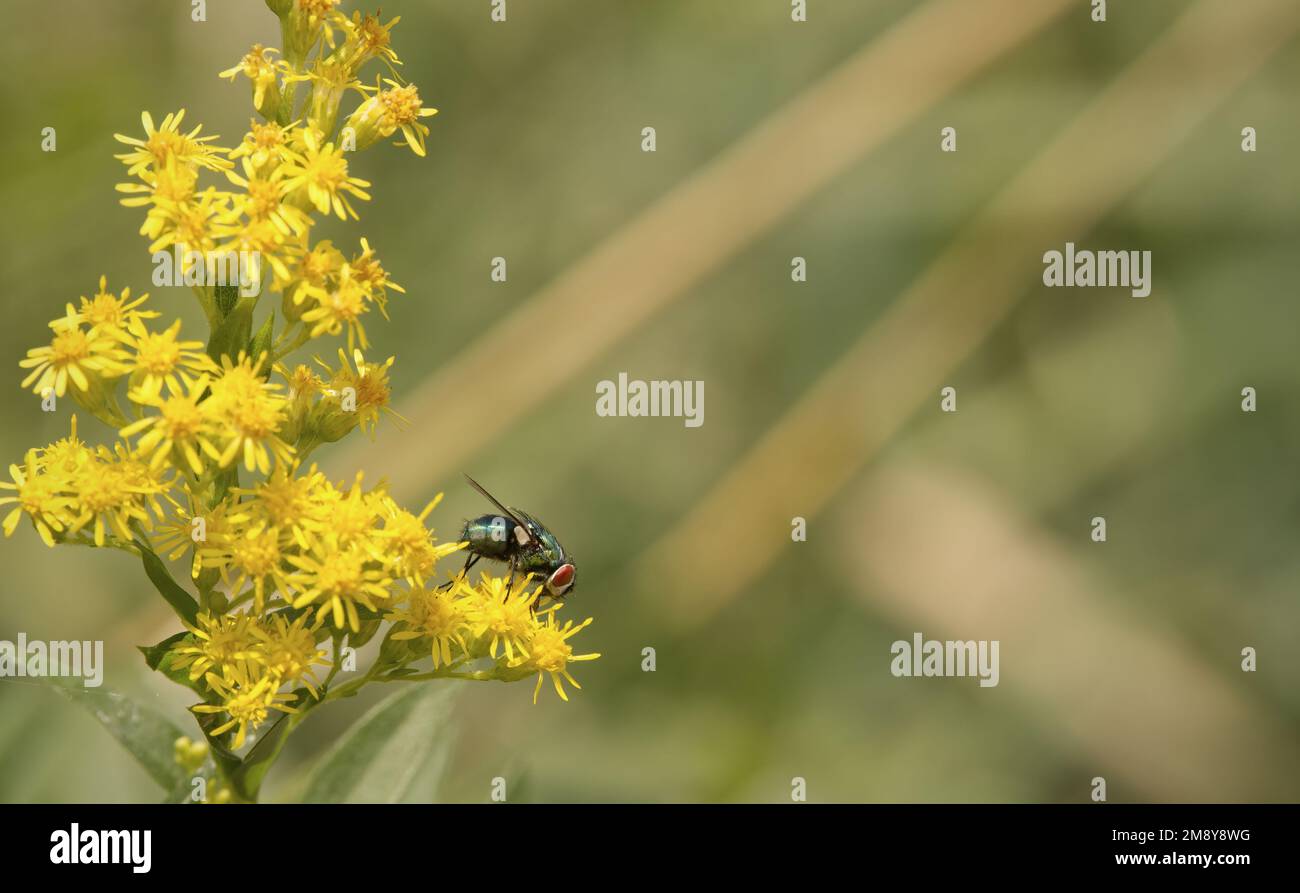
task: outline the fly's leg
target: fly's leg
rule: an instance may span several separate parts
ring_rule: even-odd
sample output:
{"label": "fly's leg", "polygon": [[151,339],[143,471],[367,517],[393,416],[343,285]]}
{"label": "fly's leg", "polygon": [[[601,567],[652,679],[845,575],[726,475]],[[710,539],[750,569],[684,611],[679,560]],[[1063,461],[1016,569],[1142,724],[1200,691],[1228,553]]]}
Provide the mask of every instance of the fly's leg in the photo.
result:
{"label": "fly's leg", "polygon": [[445,590],[450,588],[457,580],[466,576],[471,567],[482,557],[475,553],[470,556],[467,560],[459,575],[438,587],[439,590]]}

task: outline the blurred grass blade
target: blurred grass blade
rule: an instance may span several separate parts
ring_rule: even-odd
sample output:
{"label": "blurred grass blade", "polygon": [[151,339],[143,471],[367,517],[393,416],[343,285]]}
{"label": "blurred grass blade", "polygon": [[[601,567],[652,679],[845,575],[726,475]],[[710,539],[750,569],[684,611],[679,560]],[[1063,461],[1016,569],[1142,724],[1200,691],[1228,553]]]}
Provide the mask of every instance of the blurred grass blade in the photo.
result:
{"label": "blurred grass blade", "polygon": [[[615,232],[517,308],[477,335],[401,401],[399,411],[413,422],[405,437],[377,444],[356,442],[342,445],[334,467],[348,470],[382,464],[393,495],[412,498],[477,454],[649,319],[726,265],[839,176],[927,114],[928,110],[1075,7],[1073,0],[983,0],[934,0],[922,3],[796,97],[756,124],[750,131]],[[522,341],[565,344],[567,349],[538,356],[526,376],[483,376],[482,371]],[[442,436],[443,419],[457,417],[457,437]],[[491,413],[469,411],[470,405],[494,407]]]}
{"label": "blurred grass blade", "polygon": [[184,733],[165,717],[120,693],[99,688],[86,688],[78,684],[66,684],[55,679],[49,679],[50,687],[88,712],[123,745],[158,784],[170,794],[188,783],[187,773],[174,760],[174,743]]}
{"label": "blurred grass blade", "polygon": [[303,802],[432,802],[453,738],[450,717],[456,686],[444,684],[413,683],[382,701],[359,719],[323,757],[307,782]]}

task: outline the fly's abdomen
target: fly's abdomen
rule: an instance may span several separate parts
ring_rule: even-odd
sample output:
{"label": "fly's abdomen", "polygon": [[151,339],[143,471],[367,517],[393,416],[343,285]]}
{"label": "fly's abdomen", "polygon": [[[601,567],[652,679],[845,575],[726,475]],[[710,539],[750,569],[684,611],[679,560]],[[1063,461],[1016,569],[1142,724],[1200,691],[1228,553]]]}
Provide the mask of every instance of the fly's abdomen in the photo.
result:
{"label": "fly's abdomen", "polygon": [[508,560],[512,548],[513,532],[513,522],[499,515],[488,514],[466,522],[461,536],[461,540],[469,542],[468,550],[484,557],[503,561]]}

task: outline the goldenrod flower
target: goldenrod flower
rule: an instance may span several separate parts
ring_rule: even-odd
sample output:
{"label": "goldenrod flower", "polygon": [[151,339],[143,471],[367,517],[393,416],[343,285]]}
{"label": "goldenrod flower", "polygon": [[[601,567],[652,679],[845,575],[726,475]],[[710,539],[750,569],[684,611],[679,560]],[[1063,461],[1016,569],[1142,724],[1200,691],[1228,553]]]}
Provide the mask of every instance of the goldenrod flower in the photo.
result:
{"label": "goldenrod flower", "polygon": [[319,622],[328,615],[336,628],[360,631],[359,607],[375,613],[378,605],[388,603],[391,578],[384,570],[376,567],[367,549],[361,544],[343,546],[331,531],[315,540],[311,550],[286,558],[297,570],[290,577],[290,584],[298,592],[291,605],[296,609],[318,603],[315,619]]}
{"label": "goldenrod flower", "polygon": [[360,543],[369,550],[369,537],[374,532],[378,515],[378,494],[364,490],[362,486],[363,472],[358,472],[351,487],[345,492],[338,487],[326,480],[317,488],[315,511],[322,520],[326,522],[333,537],[341,544],[349,545]]}
{"label": "goldenrod flower", "polygon": [[94,460],[94,451],[77,436],[77,417],[74,413],[71,418],[69,435],[50,444],[41,451],[41,466],[46,473],[58,476],[62,479],[68,479],[82,471],[85,466]]}
{"label": "goldenrod flower", "polygon": [[190,273],[198,267],[193,261],[214,252],[216,247],[215,226],[228,216],[231,194],[210,187],[190,200],[182,202],[158,202],[151,210],[140,233],[154,238],[148,249],[152,254],[178,244],[182,250],[182,269],[177,271],[178,275]]}
{"label": "goldenrod flower", "polygon": [[406,608],[386,614],[384,618],[403,628],[393,633],[391,638],[398,641],[420,639],[428,640],[431,650],[432,661],[434,669],[453,663],[451,647],[455,643],[463,653],[467,651],[464,634],[468,627],[464,597],[449,590],[431,590],[420,587],[410,591]]}
{"label": "goldenrod flower", "polygon": [[285,54],[288,61],[296,65],[305,59],[322,37],[328,46],[334,47],[334,37],[331,25],[334,9],[340,0],[295,0],[283,20],[282,32],[286,43]]}
{"label": "goldenrod flower", "polygon": [[204,473],[201,453],[218,459],[221,455],[215,440],[217,435],[210,412],[203,401],[207,394],[210,379],[206,374],[189,382],[186,389],[175,389],[167,398],[160,395],[161,381],[153,388],[145,387],[131,392],[131,399],[139,405],[158,408],[160,414],[147,416],[122,428],[119,432],[120,437],[128,438],[144,432],[137,443],[137,449],[149,458],[149,465],[154,468],[161,467],[175,456],[185,461],[173,463],[178,467],[185,467],[198,477]]}
{"label": "goldenrod flower", "polygon": [[[194,548],[190,572],[192,578],[198,578],[203,569],[201,547],[207,541],[220,538],[229,531],[235,530],[248,521],[248,514],[237,504],[222,502],[208,508],[197,507],[191,493],[191,504],[189,508],[176,507],[173,513],[157,524],[151,535],[156,552],[176,561],[190,549]],[[202,521],[203,541],[195,542],[196,531],[200,529],[194,524],[196,517]]]}
{"label": "goldenrod flower", "polygon": [[342,252],[335,248],[330,240],[321,240],[309,250],[301,252],[294,269],[273,284],[273,288],[283,291],[285,298],[282,309],[287,319],[295,320],[301,317],[302,310],[298,307],[311,299],[319,301],[328,298],[328,286],[331,280],[340,273],[346,261]]}
{"label": "goldenrod flower", "polygon": [[367,13],[363,16],[359,11],[354,11],[350,20],[341,16],[338,20],[346,34],[345,41],[338,54],[351,71],[355,72],[371,59],[380,58],[393,70],[393,66],[402,64],[391,46],[391,30],[400,20],[400,16],[392,18],[387,24],[382,24],[376,15]]}
{"label": "goldenrod flower", "polygon": [[375,301],[386,318],[387,288],[400,293],[405,293],[405,289],[391,280],[386,271],[376,258],[374,252],[366,238],[362,237],[361,242],[362,251],[348,262],[351,278],[361,285]]}
{"label": "goldenrod flower", "polygon": [[106,277],[100,276],[99,289],[92,297],[80,296],[81,305],[75,311],[69,303],[65,318],[55,321],[59,325],[67,325],[74,321],[122,338],[127,330],[142,326],[143,320],[159,317],[159,312],[138,309],[150,296],[146,293],[132,300],[130,287],[123,289],[120,297],[107,291]]}
{"label": "goldenrod flower", "polygon": [[223,371],[210,385],[210,396],[204,404],[204,412],[215,421],[214,439],[221,444],[221,452],[214,457],[222,468],[228,467],[242,455],[244,466],[250,471],[270,472],[272,456],[282,462],[290,461],[294,449],[278,436],[278,429],[285,416],[286,402],[279,392],[280,385],[262,380],[260,370],[261,361],[248,358],[241,353],[239,360],[232,365],[227,357],[223,359]]}
{"label": "goldenrod flower", "polygon": [[267,167],[260,173],[250,158],[246,157],[241,160],[245,177],[228,170],[226,176],[231,182],[245,190],[245,195],[235,197],[231,212],[223,222],[229,222],[244,214],[250,222],[257,223],[269,220],[283,236],[299,236],[311,226],[311,219],[300,209],[284,203],[285,189],[283,179],[285,168],[281,166]]}
{"label": "goldenrod flower", "polygon": [[216,250],[221,253],[230,252],[248,259],[247,284],[258,288],[249,294],[259,294],[263,275],[262,263],[268,264],[276,275],[287,275],[288,269],[282,256],[289,239],[274,220],[268,219],[247,221],[236,216],[223,218],[214,224],[212,232],[215,239],[224,240]]}
{"label": "goldenrod flower", "polygon": [[220,72],[218,76],[234,81],[241,73],[250,79],[254,96],[254,107],[268,118],[273,118],[280,99],[278,80],[279,72],[275,61],[270,58],[270,54],[278,52],[275,48],[268,48],[256,43],[237,65]]}
{"label": "goldenrod flower", "polygon": [[367,348],[369,344],[361,319],[369,310],[370,296],[364,287],[350,276],[346,265],[340,277],[323,296],[318,297],[316,305],[301,315],[302,322],[310,327],[311,338],[319,337],[324,334],[336,335],[346,330],[348,349]]}
{"label": "goldenrod flower", "polygon": [[199,137],[203,125],[196,126],[188,133],[181,133],[180,126],[186,111],[182,109],[177,112],[166,115],[161,125],[155,128],[152,117],[147,111],[142,112],[141,119],[146,135],[144,140],[119,134],[114,135],[119,142],[135,147],[132,151],[115,156],[128,166],[128,174],[135,175],[150,171],[157,172],[166,168],[172,162],[218,170],[229,167],[230,163],[222,156],[227,150],[206,144],[217,137],[212,135]]}
{"label": "goldenrod flower", "polygon": [[378,91],[357,108],[349,118],[345,126],[354,129],[358,150],[368,147],[381,138],[388,138],[400,129],[406,143],[415,154],[422,157],[426,155],[425,141],[430,129],[419,120],[437,114],[437,109],[424,107],[414,84],[403,85],[385,78],[384,83],[391,85],[389,89],[369,88]]}
{"label": "goldenrod flower", "polygon": [[566,680],[576,689],[582,688],[568,671],[568,663],[593,660],[601,656],[597,653],[575,655],[567,640],[592,622],[592,618],[588,618],[575,626],[572,621],[566,621],[563,627],[556,625],[555,614],[546,614],[545,621],[538,624],[529,641],[527,655],[511,662],[510,666],[516,668],[538,669],[538,678],[533,700],[536,702],[546,675],[550,675],[556,692],[563,701],[569,700],[560,680]]}
{"label": "goldenrod flower", "polygon": [[303,476],[297,476],[295,467],[282,464],[277,466],[271,475],[251,488],[236,488],[232,491],[236,497],[247,498],[243,505],[252,518],[264,523],[281,532],[285,547],[292,543],[303,549],[309,549],[316,535],[325,529],[329,517],[318,511],[322,490],[329,484],[314,464]]}
{"label": "goldenrod flower", "polygon": [[173,159],[162,171],[141,174],[142,182],[117,183],[116,190],[129,196],[120,200],[122,206],[135,207],[151,205],[139,233],[154,241],[167,229],[173,226],[173,221],[195,197],[199,172],[195,168],[178,166]]}
{"label": "goldenrod flower", "polygon": [[210,731],[212,735],[220,735],[237,726],[237,732],[233,747],[237,750],[244,745],[248,729],[259,725],[266,720],[271,709],[294,714],[298,709],[287,703],[296,699],[297,695],[277,692],[275,688],[278,680],[274,676],[266,675],[248,689],[231,687],[218,677],[209,674],[204,678],[224,699],[221,705],[200,704],[190,708],[197,713],[225,713],[229,717],[228,721]]}
{"label": "goldenrod flower", "polygon": [[196,625],[185,625],[194,639],[172,649],[171,668],[178,670],[188,669],[189,680],[194,681],[214,673],[229,684],[246,684],[260,672],[253,664],[257,657],[257,639],[254,619],[246,613],[232,613],[221,615],[204,612],[198,615]]}
{"label": "goldenrod flower", "polygon": [[339,366],[333,369],[318,359],[318,363],[329,373],[327,395],[319,403],[321,416],[339,416],[343,422],[342,429],[327,440],[336,440],[353,427],[359,427],[373,437],[381,412],[387,413],[400,421],[406,420],[389,407],[391,392],[387,373],[396,359],[390,356],[384,363],[367,363],[360,349],[352,351],[353,365],[349,365],[347,354],[341,347],[338,352]]}
{"label": "goldenrod flower", "polygon": [[349,89],[361,92],[361,86],[353,76],[353,70],[346,63],[331,56],[324,59],[318,58],[308,73],[289,77],[289,81],[309,81],[313,87],[306,119],[309,129],[320,134],[328,134],[333,132],[342,98]]}
{"label": "goldenrod flower", "polygon": [[[116,186],[122,206],[145,209],[139,231],[181,284],[192,286],[211,332],[207,342],[184,339],[179,318],[153,324],[161,314],[128,288],[110,293],[106,281],[50,323],[51,341],[22,358],[23,388],[74,400],[120,434],[118,443],[91,445],[79,438],[75,415],[68,436],[26,452],[0,486],[0,526],[9,537],[25,516],[48,546],[69,543],[121,547],[142,554],[151,580],[184,617],[185,634],[165,641],[162,668],[202,694],[193,711],[205,731],[240,749],[273,714],[310,710],[377,679],[422,684],[431,676],[516,681],[537,675],[534,703],[548,674],[562,699],[571,663],[599,656],[574,653],[567,641],[592,621],[558,623],[559,602],[537,611],[543,589],[530,575],[454,577],[450,586],[432,589],[438,563],[469,544],[438,541],[428,521],[441,493],[417,514],[402,507],[382,484],[367,489],[359,472],[351,482],[332,482],[305,458],[315,449],[360,428],[374,437],[380,414],[390,414],[395,357],[367,362],[365,316],[375,307],[386,320],[389,291],[402,293],[363,234],[350,256],[315,234],[322,215],[356,220],[355,200],[369,201],[369,182],[352,175],[347,153],[394,136],[422,157],[434,110],[397,73],[390,33],[399,20],[337,11],[338,0],[266,0],[282,23],[283,50],[256,45],[221,77],[249,79],[256,118],[232,151],[198,127],[184,128],[184,109],[156,121],[142,112],[143,136],[116,135],[129,181]],[[337,685],[324,640],[359,648],[386,622],[391,625],[373,667]],[[188,562],[200,612],[195,619],[172,597],[149,553]],[[249,798],[249,776],[234,776],[225,757],[214,761],[209,801]],[[178,765],[195,772],[209,765],[207,745],[179,737],[173,749]],[[285,359],[319,337],[344,336],[345,345],[314,346],[317,367]],[[394,75],[363,88],[356,76],[373,59]],[[281,309],[257,305],[266,268]],[[336,137],[343,98],[354,89],[361,97]],[[237,254],[239,282],[221,277]],[[426,653],[434,664],[430,673],[411,668]],[[337,365],[318,359],[336,350]]]}
{"label": "goldenrod flower", "polygon": [[90,391],[93,380],[119,377],[129,370],[123,362],[128,356],[110,332],[94,327],[84,329],[71,309],[68,316],[51,324],[55,335],[48,346],[30,349],[18,365],[34,370],[21,382],[24,389],[34,384],[33,391],[40,396],[50,390],[59,398],[65,395],[69,381],[81,392]]}
{"label": "goldenrod flower", "polygon": [[139,495],[138,502],[141,508],[153,513],[142,520],[145,527],[151,530],[154,518],[162,518],[167,509],[163,504],[164,500],[171,508],[177,505],[171,494],[176,482],[170,469],[151,466],[143,455],[124,442],[119,442],[110,450],[101,444],[97,451],[106,459],[111,458],[128,485],[134,488]]}
{"label": "goldenrod flower", "polygon": [[74,535],[93,522],[93,540],[96,546],[104,546],[109,530],[122,542],[132,542],[131,523],[137,522],[148,528],[153,523],[148,509],[151,505],[151,498],[170,489],[167,482],[150,474],[148,465],[125,450],[116,453],[101,445],[92,460],[81,467],[69,480],[69,488],[75,501],[74,516],[68,525],[68,532]]}
{"label": "goldenrod flower", "polygon": [[507,661],[513,661],[520,656],[528,656],[527,644],[536,626],[533,605],[541,591],[540,585],[528,592],[529,579],[520,576],[516,577],[513,588],[507,591],[508,578],[494,577],[484,572],[478,585],[472,586],[462,579],[457,581],[456,588],[470,599],[465,612],[473,637],[486,643],[486,654],[495,659],[500,646]]}
{"label": "goldenrod flower", "polygon": [[267,602],[267,584],[271,584],[271,593],[280,592],[287,598],[289,591],[279,530],[260,521],[245,529],[228,532],[208,539],[209,545],[200,550],[202,566],[219,568],[223,581],[235,595],[241,595],[246,585],[252,584],[254,595],[254,612],[261,615]]}
{"label": "goldenrod flower", "polygon": [[441,492],[417,515],[407,511],[385,496],[380,505],[384,524],[377,534],[384,541],[383,552],[395,576],[406,579],[413,586],[423,586],[426,579],[431,577],[438,561],[463,549],[464,544],[457,542],[435,544],[432,532],[425,525],[426,519],[442,498]]}
{"label": "goldenrod flower", "polygon": [[184,392],[192,380],[187,372],[212,372],[216,370],[215,365],[203,350],[203,342],[195,340],[179,341],[181,321],[177,320],[163,332],[148,331],[141,325],[133,326],[133,331],[125,340],[134,353],[125,361],[131,372],[131,385],[146,393],[156,393],[165,385],[169,392],[175,394]]}
{"label": "goldenrod flower", "polygon": [[370,195],[363,190],[371,186],[369,182],[349,175],[346,154],[335,147],[333,142],[322,143],[320,137],[309,127],[298,131],[301,150],[292,149],[284,169],[286,176],[285,188],[292,201],[296,201],[303,207],[314,207],[319,213],[327,215],[332,211],[341,219],[359,219],[347,196],[351,195],[362,200],[370,200]]}
{"label": "goldenrod flower", "polygon": [[285,379],[288,390],[288,407],[285,421],[280,430],[281,437],[300,452],[304,449],[303,439],[305,426],[317,396],[322,392],[324,384],[312,369],[305,364],[297,364],[291,371],[284,364],[276,363],[273,370]]}
{"label": "goldenrod flower", "polygon": [[308,625],[306,613],[291,621],[282,612],[271,616],[266,623],[254,630],[254,634],[261,640],[261,660],[268,675],[278,680],[280,684],[296,685],[302,684],[315,694],[321,684],[315,673],[317,667],[328,667],[332,664],[327,658],[326,652],[317,647],[313,627]]}
{"label": "goldenrod flower", "polygon": [[290,125],[282,126],[274,122],[262,123],[254,121],[250,121],[250,130],[244,137],[241,142],[230,154],[231,158],[247,157],[252,163],[255,169],[260,170],[271,165],[277,165],[289,157],[289,140],[294,127]]}
{"label": "goldenrod flower", "polygon": [[67,483],[58,475],[43,472],[36,448],[27,451],[23,467],[14,464],[10,465],[11,482],[0,481],[0,489],[16,491],[16,495],[0,497],[0,504],[17,503],[2,522],[5,536],[11,536],[24,513],[29,517],[45,544],[50,547],[55,546],[54,533],[63,531],[68,512],[76,502],[62,492]]}

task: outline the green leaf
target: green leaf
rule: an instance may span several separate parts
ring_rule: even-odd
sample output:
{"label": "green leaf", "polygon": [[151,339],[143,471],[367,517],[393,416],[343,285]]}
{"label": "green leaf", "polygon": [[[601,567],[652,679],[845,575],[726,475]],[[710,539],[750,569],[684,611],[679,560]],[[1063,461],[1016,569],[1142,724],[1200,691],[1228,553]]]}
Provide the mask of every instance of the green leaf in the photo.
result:
{"label": "green leaf", "polygon": [[191,634],[183,631],[171,636],[154,646],[137,646],[138,650],[143,654],[150,669],[155,671],[159,670],[162,660],[174,646]]}
{"label": "green leaf", "polygon": [[161,559],[138,537],[135,542],[140,551],[145,570],[151,582],[182,620],[191,625],[196,624],[198,605],[194,598],[172,578]]}
{"label": "green leaf", "polygon": [[211,730],[223,724],[221,716],[211,713],[194,714],[197,722],[209,745],[211,759],[220,769],[224,777],[231,778],[239,769],[242,762],[239,756],[229,748],[228,743],[233,737],[233,730],[217,735],[212,734]]}
{"label": "green leaf", "polygon": [[174,751],[175,740],[183,736],[183,732],[164,716],[119,693],[99,688],[92,688],[50,680],[50,687],[94,716],[132,755],[158,784],[169,793],[188,783],[188,776],[175,760]]}
{"label": "green leaf", "polygon": [[401,683],[405,687],[379,703],[359,719],[321,759],[308,781],[303,802],[343,802],[362,803],[433,802],[454,736],[450,716],[457,687],[449,684]]}
{"label": "green leaf", "polygon": [[362,621],[359,626],[359,631],[348,635],[348,645],[355,649],[359,649],[369,642],[379,629],[381,624],[379,619],[371,619]]}
{"label": "green leaf", "polygon": [[[222,501],[227,497],[231,489],[239,486],[239,465],[237,461],[228,468],[217,473],[214,483],[214,497],[216,501]],[[203,572],[206,573],[208,569]]]}
{"label": "green leaf", "polygon": [[223,317],[228,316],[237,303],[239,296],[239,287],[235,285],[224,285],[218,284],[213,287],[213,291],[215,304]]}
{"label": "green leaf", "polygon": [[153,646],[136,646],[143,655],[150,669],[160,673],[170,680],[197,693],[205,698],[207,693],[201,679],[190,680],[188,668],[173,668],[170,656],[174,646],[192,638],[190,633],[182,631]]}
{"label": "green leaf", "polygon": [[215,361],[220,362],[223,355],[234,359],[248,346],[251,330],[253,309],[256,303],[256,297],[239,298],[226,314],[222,321],[211,334],[207,350],[210,357]]}
{"label": "green leaf", "polygon": [[[256,801],[262,781],[286,742],[289,734],[306,713],[286,714],[279,716],[266,730],[246,754],[240,766],[231,773],[231,782],[239,796],[248,801]],[[311,696],[307,689],[298,689],[295,703],[304,705]]]}
{"label": "green leaf", "polygon": [[[248,350],[249,355],[256,360],[265,352],[270,353],[272,345],[274,332],[274,312],[273,310],[249,343]],[[271,369],[269,361],[267,365],[262,371],[264,377],[270,376]]]}

